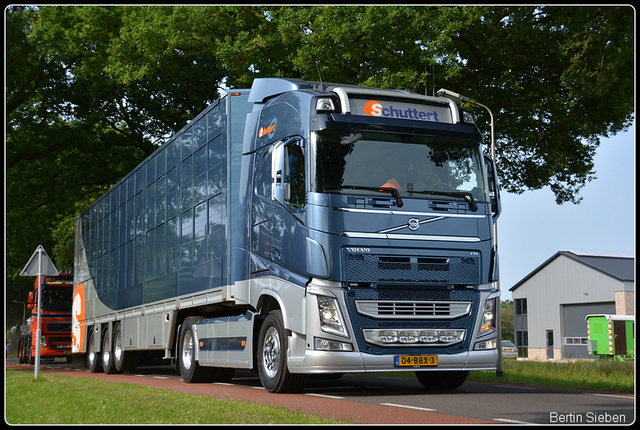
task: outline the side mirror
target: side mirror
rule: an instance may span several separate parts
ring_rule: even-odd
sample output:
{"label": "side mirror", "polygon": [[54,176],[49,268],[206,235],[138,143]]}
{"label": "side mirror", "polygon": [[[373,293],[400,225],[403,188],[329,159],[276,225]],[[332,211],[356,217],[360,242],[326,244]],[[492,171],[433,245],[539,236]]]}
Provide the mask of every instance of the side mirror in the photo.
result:
{"label": "side mirror", "polygon": [[496,167],[494,162],[489,156],[485,155],[484,157],[487,174],[487,177],[491,202],[491,209],[494,221],[498,218],[501,212],[501,204],[500,191],[498,181],[498,177]]}
{"label": "side mirror", "polygon": [[35,305],[37,302],[37,292],[35,291],[30,291],[28,294],[28,301],[27,308],[30,309],[34,309]]}
{"label": "side mirror", "polygon": [[284,153],[284,142],[279,141],[271,148],[272,156],[272,200],[276,201],[284,205],[284,184],[283,180],[285,171],[284,170],[285,166]]}

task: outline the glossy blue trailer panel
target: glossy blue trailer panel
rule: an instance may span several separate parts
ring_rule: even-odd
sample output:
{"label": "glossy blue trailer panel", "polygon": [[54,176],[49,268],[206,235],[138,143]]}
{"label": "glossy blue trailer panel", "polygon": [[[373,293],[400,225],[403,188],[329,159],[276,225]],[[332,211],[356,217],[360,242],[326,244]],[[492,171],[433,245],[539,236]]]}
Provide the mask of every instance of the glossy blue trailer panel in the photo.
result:
{"label": "glossy blue trailer panel", "polygon": [[242,145],[246,115],[251,109],[246,89],[223,96],[181,130],[79,216],[76,222],[76,250],[77,282],[85,287],[88,317],[100,316],[106,312],[120,310],[221,287],[234,279],[235,251],[237,244],[236,226]]}

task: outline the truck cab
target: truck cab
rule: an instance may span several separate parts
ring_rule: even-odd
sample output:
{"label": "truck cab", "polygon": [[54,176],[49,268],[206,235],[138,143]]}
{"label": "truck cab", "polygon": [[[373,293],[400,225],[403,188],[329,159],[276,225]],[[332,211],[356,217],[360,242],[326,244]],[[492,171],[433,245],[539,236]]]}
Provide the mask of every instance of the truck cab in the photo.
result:
{"label": "truck cab", "polygon": [[[256,79],[248,100],[257,105],[248,117],[243,152],[242,177],[246,177],[244,225],[239,243],[247,243],[246,258],[238,258],[239,271],[251,280],[247,289],[236,288],[236,300],[248,302],[266,316],[276,300],[284,328],[293,334],[280,342],[288,347],[287,368],[292,374],[335,373],[353,371],[388,371],[406,368],[417,370],[418,378],[435,386],[465,379],[469,370],[495,369],[498,358],[495,317],[500,295],[493,285],[499,273],[492,228],[501,208],[493,161],[482,153],[482,139],[471,115],[449,99],[396,91],[276,79]],[[259,354],[257,366],[274,364]]]}
{"label": "truck cab", "polygon": [[36,336],[37,328],[37,310],[38,294],[42,294],[41,301],[41,334],[39,343],[41,360],[52,360],[58,357],[70,357],[71,349],[71,307],[73,288],[73,275],[69,273],[63,273],[57,276],[37,276],[34,290],[29,292],[27,306],[32,312],[31,316],[21,332],[18,349],[20,363],[34,364],[36,354],[35,350],[38,346]]}

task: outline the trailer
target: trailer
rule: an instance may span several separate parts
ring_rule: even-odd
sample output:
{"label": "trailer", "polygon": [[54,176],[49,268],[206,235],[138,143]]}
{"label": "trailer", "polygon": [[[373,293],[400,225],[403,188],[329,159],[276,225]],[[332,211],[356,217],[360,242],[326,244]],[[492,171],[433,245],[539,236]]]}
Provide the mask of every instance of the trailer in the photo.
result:
{"label": "trailer", "polygon": [[273,393],[303,390],[310,375],[413,370],[422,384],[430,388],[456,388],[464,382],[470,370],[496,370],[498,363],[498,258],[492,229],[501,209],[495,164],[483,151],[482,139],[471,114],[449,99],[406,92],[288,79],[256,78],[251,89],[229,90],[76,218],[73,318],[73,352],[79,359],[85,356],[92,372],[118,373],[135,367],[143,358],[154,355],[175,362],[185,382],[229,380],[237,369],[256,369],[265,388]]}
{"label": "trailer", "polygon": [[634,316],[622,315],[592,314],[585,317],[587,325],[587,346],[589,354],[602,356],[625,355],[629,354],[633,355],[635,347],[635,320]]}

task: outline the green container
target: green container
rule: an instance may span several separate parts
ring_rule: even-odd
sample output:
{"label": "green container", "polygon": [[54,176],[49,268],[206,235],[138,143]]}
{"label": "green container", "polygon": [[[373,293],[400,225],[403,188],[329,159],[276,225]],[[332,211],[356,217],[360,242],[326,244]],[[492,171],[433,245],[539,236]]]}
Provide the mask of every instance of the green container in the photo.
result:
{"label": "green container", "polygon": [[587,323],[588,347],[589,354],[598,355],[626,355],[629,351],[634,352],[635,338],[635,323],[634,316],[620,315],[593,314],[585,317]]}

